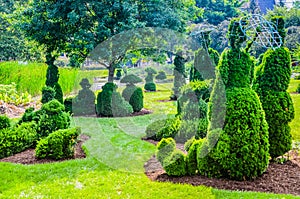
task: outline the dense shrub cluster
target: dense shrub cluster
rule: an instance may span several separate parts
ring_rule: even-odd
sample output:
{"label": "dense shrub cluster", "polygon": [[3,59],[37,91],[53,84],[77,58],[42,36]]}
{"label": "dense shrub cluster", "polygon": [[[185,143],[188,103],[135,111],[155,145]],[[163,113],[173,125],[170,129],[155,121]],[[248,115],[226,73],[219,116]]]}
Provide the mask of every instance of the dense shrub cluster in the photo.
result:
{"label": "dense shrub cluster", "polygon": [[26,122],[28,122],[35,121],[37,125],[38,138],[42,138],[47,136],[51,133],[59,129],[65,129],[69,127],[70,125],[70,115],[64,111],[65,109],[63,105],[59,102],[57,100],[53,100],[43,105],[40,110],[34,112],[34,108],[30,108],[26,110],[21,119],[19,122],[19,124]]}
{"label": "dense shrub cluster", "polygon": [[[30,102],[31,100],[31,95],[28,94],[28,92],[23,92],[21,93],[17,92],[17,85],[14,83],[12,83],[7,85],[5,84],[0,84],[0,100],[5,102],[6,103],[18,105],[22,104],[26,104]],[[5,77],[5,73],[4,76]],[[5,78],[3,79],[5,80]]]}
{"label": "dense shrub cluster", "polygon": [[82,88],[79,92],[77,96],[72,100],[72,111],[74,115],[92,115],[96,113],[95,102],[95,95],[93,91],[91,90],[90,89],[91,85],[86,77],[80,82],[80,84]]}
{"label": "dense shrub cluster", "polygon": [[[283,47],[267,50],[263,57],[262,62],[258,67],[256,71],[255,78],[254,87],[259,96],[266,115],[266,119],[269,125],[269,132],[270,154],[273,159],[284,154],[291,149],[292,139],[290,132],[290,128],[288,124],[294,117],[294,110],[293,103],[289,94],[287,91],[289,85],[291,73],[291,58],[289,50]],[[285,36],[284,22],[281,17],[275,17],[271,20],[277,25],[278,31],[284,40]]]}
{"label": "dense shrub cluster", "polygon": [[154,75],[157,74],[157,71],[154,69],[150,67],[146,68],[145,70],[147,73],[147,75],[145,79],[146,82],[144,86],[144,89],[148,91],[156,91],[156,83],[155,85],[153,78],[154,80]]}
{"label": "dense shrub cluster", "polygon": [[134,112],[139,112],[143,107],[143,98],[144,98],[142,89],[134,85],[136,83],[142,82],[142,79],[135,75],[131,74],[130,74],[121,79],[121,83],[126,83],[126,87],[123,91],[122,93],[122,97],[132,106]]}
{"label": "dense shrub cluster", "polygon": [[63,103],[63,94],[62,89],[58,82],[59,76],[59,74],[58,67],[54,65],[54,62],[55,58],[53,57],[48,57],[47,65],[48,65],[46,76],[46,86],[51,87],[54,89],[55,93],[55,99],[56,99],[61,103]]}
{"label": "dense shrub cluster", "polygon": [[22,123],[22,124],[18,126],[13,128],[9,128],[1,129],[0,132],[0,158],[4,158],[23,151],[28,148],[33,147],[37,139],[36,124],[33,122],[30,123]]}
{"label": "dense shrub cluster", "polygon": [[130,115],[133,111],[133,109],[131,105],[121,96],[121,94],[116,91],[117,87],[114,83],[108,83],[105,84],[102,88],[103,90],[98,94],[97,101],[97,105],[96,107],[97,111],[97,115],[100,116],[112,117],[112,116],[116,117],[121,116],[126,116]]}
{"label": "dense shrub cluster", "polygon": [[35,154],[37,158],[42,159],[46,158],[55,159],[69,158],[74,156],[74,147],[76,143],[76,140],[80,133],[80,128],[70,128],[72,129],[68,129],[58,130],[52,133],[45,138],[40,140],[37,145]]}
{"label": "dense shrub cluster", "polygon": [[44,88],[43,86],[42,93],[42,97],[41,102],[44,104],[51,101],[51,100],[55,99],[55,91],[52,87],[46,86]]}
{"label": "dense shrub cluster", "polygon": [[11,127],[10,126],[10,119],[5,115],[0,115],[0,130],[3,129]]}
{"label": "dense shrub cluster", "polygon": [[67,97],[64,101],[65,111],[71,114],[72,113],[73,113],[72,107],[73,101],[75,97]]}

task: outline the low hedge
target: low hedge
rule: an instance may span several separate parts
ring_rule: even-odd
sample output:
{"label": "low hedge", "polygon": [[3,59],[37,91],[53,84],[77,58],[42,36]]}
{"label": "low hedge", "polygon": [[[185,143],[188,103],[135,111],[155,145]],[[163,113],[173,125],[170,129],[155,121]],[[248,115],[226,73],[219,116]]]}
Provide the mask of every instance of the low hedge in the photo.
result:
{"label": "low hedge", "polygon": [[23,151],[31,147],[35,144],[37,137],[36,126],[37,125],[33,122],[29,123],[23,123],[13,128],[7,128],[0,130],[0,158],[4,158]]}
{"label": "low hedge", "polygon": [[81,131],[80,128],[72,128],[70,129],[58,130],[52,133],[47,137],[39,141],[36,148],[36,152],[35,154],[38,159],[50,158],[51,159],[58,159],[69,158],[74,156],[74,147],[76,143],[76,140],[79,135]]}

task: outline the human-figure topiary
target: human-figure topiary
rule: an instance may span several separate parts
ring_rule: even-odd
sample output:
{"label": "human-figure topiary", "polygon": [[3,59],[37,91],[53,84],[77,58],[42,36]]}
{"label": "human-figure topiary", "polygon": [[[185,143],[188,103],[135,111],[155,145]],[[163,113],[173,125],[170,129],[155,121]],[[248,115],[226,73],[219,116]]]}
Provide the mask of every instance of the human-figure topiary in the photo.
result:
{"label": "human-figure topiary", "polygon": [[[261,102],[266,115],[266,119],[269,125],[269,132],[270,154],[273,159],[286,153],[291,149],[292,139],[290,131],[289,122],[291,122],[294,117],[294,107],[290,95],[287,91],[289,85],[291,73],[291,56],[289,50],[285,47],[281,47],[267,50],[263,57],[262,62],[258,67],[255,75],[254,88],[260,97]],[[273,17],[272,22],[277,25],[277,29],[284,41],[285,35],[286,36],[283,17]]]}
{"label": "human-figure topiary", "polygon": [[116,91],[117,87],[117,85],[113,83],[109,82],[102,87],[102,91],[98,94],[97,99],[96,111],[98,116],[110,117],[127,116],[133,113],[133,109],[131,105],[121,96],[121,94]]}
{"label": "human-figure topiary", "polygon": [[186,76],[185,69],[185,65],[186,59],[183,58],[182,52],[179,52],[176,56],[174,60],[174,67],[175,65],[174,72],[174,80],[173,93],[171,97],[170,96],[171,100],[176,100],[179,98],[180,94],[180,89],[184,84],[185,86],[186,81],[185,80]]}
{"label": "human-figure topiary", "polygon": [[[218,98],[223,96],[223,93],[219,93],[214,91],[220,87],[220,83],[224,84],[226,99],[225,116],[222,126],[216,121],[220,126],[215,126],[213,119],[214,115],[210,115],[211,119],[208,135],[203,141],[198,150],[197,159],[199,174],[211,177],[227,177],[232,179],[241,180],[253,179],[263,174],[267,167],[269,162],[268,126],[265,117],[261,104],[257,95],[251,88],[254,70],[254,61],[246,51],[241,48],[242,43],[247,39],[241,30],[238,19],[233,19],[229,26],[229,34],[230,49],[225,49],[221,56],[217,69],[217,77],[211,97],[211,102],[210,111],[214,111],[219,108],[214,105]],[[218,115],[223,113],[218,111]]]}
{"label": "human-figure topiary", "polygon": [[145,82],[144,89],[147,91],[156,91],[156,86],[153,79],[154,79],[154,75],[157,74],[157,71],[154,69],[150,67],[146,68],[145,70],[147,73],[147,75],[145,79],[146,83]]}
{"label": "human-figure topiary", "polygon": [[144,98],[142,89],[134,85],[134,84],[142,82],[142,79],[137,76],[133,74],[129,74],[131,75],[127,75],[121,79],[120,83],[126,83],[126,87],[123,91],[122,93],[122,97],[132,106],[134,112],[139,112],[143,107],[143,98]]}
{"label": "human-figure topiary", "polygon": [[87,78],[83,78],[80,84],[82,88],[82,90],[80,90],[77,96],[73,99],[72,106],[72,111],[74,114],[75,115],[91,115],[95,114],[95,95],[93,91],[91,90],[90,89],[91,85],[88,80]]}

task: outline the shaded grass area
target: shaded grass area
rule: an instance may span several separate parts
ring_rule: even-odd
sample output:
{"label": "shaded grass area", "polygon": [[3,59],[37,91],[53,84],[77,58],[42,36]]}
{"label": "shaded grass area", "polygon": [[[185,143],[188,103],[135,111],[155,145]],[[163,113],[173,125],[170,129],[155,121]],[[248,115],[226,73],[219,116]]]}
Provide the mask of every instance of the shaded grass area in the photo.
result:
{"label": "shaded grass area", "polygon": [[[26,91],[30,94],[34,96],[41,95],[41,91],[44,85],[45,85],[47,68],[46,64],[36,63],[30,63],[26,65],[22,64],[18,64],[17,62],[2,62],[0,65],[0,84],[9,84],[15,82],[17,86],[17,91],[21,93]],[[63,90],[64,94],[69,94],[73,91],[79,90],[81,88],[79,84],[82,78],[88,78],[92,84],[94,77],[101,77],[109,75],[107,70],[84,70],[69,68],[59,68],[60,76],[59,82]]]}

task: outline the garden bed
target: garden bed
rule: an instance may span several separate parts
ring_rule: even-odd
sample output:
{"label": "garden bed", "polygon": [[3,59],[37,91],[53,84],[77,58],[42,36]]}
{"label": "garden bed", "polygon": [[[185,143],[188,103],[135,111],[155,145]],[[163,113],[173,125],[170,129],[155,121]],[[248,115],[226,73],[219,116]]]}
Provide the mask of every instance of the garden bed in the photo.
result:
{"label": "garden bed", "polygon": [[[286,194],[300,195],[300,159],[298,155],[296,158],[294,152],[290,161],[283,164],[274,163],[270,163],[268,168],[266,172],[260,177],[254,180],[250,181],[239,181],[224,179],[209,178],[202,176],[195,176],[173,177],[167,175],[163,169],[161,165],[154,156],[144,165],[145,169],[145,173],[151,180],[156,181],[165,182],[169,182],[195,185],[193,186],[203,185],[219,189],[223,189],[237,191],[245,191],[264,192]],[[157,143],[153,141],[148,142],[155,144]],[[182,149],[182,146],[178,148]]]}
{"label": "garden bed", "polygon": [[82,144],[89,139],[89,136],[82,134],[79,136],[79,140],[75,147],[75,153],[73,158],[67,159],[58,160],[48,159],[37,159],[35,156],[35,149],[28,149],[22,152],[6,158],[0,159],[0,162],[8,162],[22,164],[27,164],[25,165],[32,164],[38,164],[55,162],[59,162],[72,159],[81,159],[86,157],[85,153],[82,148]]}

